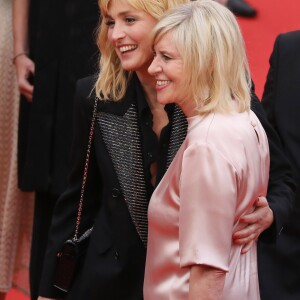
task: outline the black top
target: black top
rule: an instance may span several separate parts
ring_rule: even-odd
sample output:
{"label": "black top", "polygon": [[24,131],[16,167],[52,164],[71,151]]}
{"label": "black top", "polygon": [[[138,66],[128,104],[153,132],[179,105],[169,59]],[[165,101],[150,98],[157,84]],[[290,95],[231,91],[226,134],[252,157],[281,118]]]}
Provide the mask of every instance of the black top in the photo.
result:
{"label": "black top", "polygon": [[171,125],[173,120],[174,104],[169,104],[164,106],[169,118],[169,122],[161,131],[159,139],[157,137],[155,133],[152,128],[153,122],[153,116],[149,107],[144,97],[139,97],[138,106],[138,114],[142,140],[143,159],[144,163],[145,176],[149,198],[149,200],[154,190],[154,187],[151,182],[151,178],[150,167],[152,163],[157,162],[157,169],[156,182],[155,186],[159,183],[167,169],[167,156],[171,130]]}
{"label": "black top", "polygon": [[59,195],[65,190],[67,183],[67,176],[70,165],[69,157],[71,149],[75,86],[78,79],[94,74],[97,69],[99,52],[95,40],[95,32],[99,19],[99,12],[97,0],[31,0],[29,11],[29,53],[35,64],[33,102],[29,103],[24,97],[20,98],[18,166],[19,187],[25,191],[49,192],[55,195]]}

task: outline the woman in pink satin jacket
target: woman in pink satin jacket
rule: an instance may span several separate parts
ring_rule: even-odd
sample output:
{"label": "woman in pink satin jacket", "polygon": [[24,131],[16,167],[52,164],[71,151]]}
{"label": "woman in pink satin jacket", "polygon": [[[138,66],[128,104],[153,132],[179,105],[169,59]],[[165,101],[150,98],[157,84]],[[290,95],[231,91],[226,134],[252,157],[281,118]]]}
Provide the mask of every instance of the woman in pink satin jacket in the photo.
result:
{"label": "woman in pink satin jacket", "polygon": [[254,210],[255,202],[257,198],[266,196],[269,176],[269,148],[266,134],[259,120],[250,109],[250,94],[251,80],[242,37],[235,18],[228,9],[213,1],[205,0],[186,4],[171,11],[154,28],[154,49],[155,57],[148,70],[156,79],[157,101],[162,104],[175,103],[180,106],[188,121],[188,132],[186,138],[166,173],[154,192],[150,201],[148,212],[149,227],[147,256],[144,286],[144,300],[188,299],[193,300],[200,299],[253,300],[260,299],[257,266],[257,250],[255,242],[247,253],[242,254],[242,246],[234,244],[231,237],[239,225],[239,219]]}

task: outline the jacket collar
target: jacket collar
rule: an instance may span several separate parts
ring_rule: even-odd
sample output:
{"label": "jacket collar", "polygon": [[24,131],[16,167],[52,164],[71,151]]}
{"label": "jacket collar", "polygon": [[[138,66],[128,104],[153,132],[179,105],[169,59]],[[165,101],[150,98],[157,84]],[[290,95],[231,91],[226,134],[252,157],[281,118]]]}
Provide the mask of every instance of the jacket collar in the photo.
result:
{"label": "jacket collar", "polygon": [[142,87],[136,75],[134,73],[128,84],[128,87],[125,95],[122,99],[118,101],[114,101],[111,99],[100,101],[99,100],[98,108],[98,112],[103,112],[112,114],[120,116],[124,116],[124,115],[132,104],[137,104],[139,97],[143,97],[144,100],[145,98]]}

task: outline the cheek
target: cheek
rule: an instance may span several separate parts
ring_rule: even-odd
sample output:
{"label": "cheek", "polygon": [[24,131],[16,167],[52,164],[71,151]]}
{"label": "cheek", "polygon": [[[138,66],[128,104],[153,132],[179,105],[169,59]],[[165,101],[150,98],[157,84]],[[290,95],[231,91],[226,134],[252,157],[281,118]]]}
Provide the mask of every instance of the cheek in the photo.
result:
{"label": "cheek", "polygon": [[151,46],[151,44],[147,43],[145,45],[144,43],[142,47],[138,47],[140,48],[140,52],[143,58],[143,60],[148,61],[150,66],[150,64],[151,64],[154,58],[153,52]]}
{"label": "cheek", "polygon": [[147,62],[148,60],[150,65],[152,63],[154,58],[152,50],[145,52],[145,55]]}
{"label": "cheek", "polygon": [[144,49],[142,50],[153,53],[152,50],[152,44],[149,34],[150,30],[149,32],[146,32],[141,33],[141,35],[139,39],[140,43],[139,42],[140,46]]}
{"label": "cheek", "polygon": [[113,45],[112,32],[111,30],[108,30],[107,35],[107,40],[109,44]]}
{"label": "cheek", "polygon": [[176,81],[178,86],[183,87],[181,86],[185,86],[186,82],[186,75],[185,77],[182,69],[183,68],[175,68],[173,71],[173,76],[176,77]]}

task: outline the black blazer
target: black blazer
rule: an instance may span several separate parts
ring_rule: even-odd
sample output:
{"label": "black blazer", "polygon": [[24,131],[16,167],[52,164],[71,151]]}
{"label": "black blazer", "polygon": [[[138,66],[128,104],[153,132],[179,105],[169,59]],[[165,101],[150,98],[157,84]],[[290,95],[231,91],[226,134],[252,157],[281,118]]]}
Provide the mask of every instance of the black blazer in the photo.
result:
{"label": "black blazer", "polygon": [[[125,177],[132,185],[132,189],[136,184],[137,170],[122,173],[118,165],[120,152],[126,152],[125,158],[132,155],[133,147],[128,147],[126,137],[120,137],[122,146],[114,147],[114,143],[119,142],[116,128],[120,128],[128,134],[128,140],[132,140],[129,123],[133,120],[138,121],[135,117],[128,119],[132,107],[141,95],[139,81],[134,77],[123,100],[119,102],[108,101],[99,103],[95,134],[90,160],[89,172],[84,203],[83,219],[81,227],[82,231],[94,223],[94,229],[81,276],[77,278],[67,299],[88,299],[129,300],[142,299],[143,280],[146,249],[142,241],[127,205],[128,189],[124,183]],[[68,188],[58,201],[54,215],[41,283],[41,295],[51,297],[59,296],[58,292],[52,286],[56,254],[65,240],[71,236],[74,230],[76,212],[78,204],[89,129],[95,94],[91,92],[95,79],[90,77],[79,81],[77,91],[75,113],[75,139],[72,147],[73,153],[71,160],[73,168],[70,178]],[[292,185],[288,172],[288,166],[281,156],[280,148],[276,146],[276,135],[264,117],[264,113],[258,100],[253,96],[253,108],[263,122],[266,129],[275,142],[270,144],[272,154],[269,199],[274,212],[276,221],[266,234],[265,240],[274,240],[280,230],[288,212],[289,204],[286,198],[281,198],[280,195],[291,193]],[[182,124],[187,121],[181,112],[173,121],[172,128],[175,123]],[[142,158],[142,151],[134,154],[134,162]],[[168,148],[174,148],[168,153],[177,153],[171,141]],[[143,219],[147,218],[146,210]],[[113,123],[108,119],[112,117]],[[186,131],[182,135],[184,139]],[[110,137],[112,131],[114,136]]]}
{"label": "black blazer", "polygon": [[[270,66],[264,91],[262,101],[263,106],[267,114],[269,120],[276,130],[282,142],[284,152],[291,162],[296,183],[300,184],[300,128],[299,124],[300,110],[300,31],[296,31],[279,35],[276,40],[272,54],[270,58]],[[295,205],[291,214],[278,240],[277,247],[271,251],[266,251],[264,257],[266,266],[265,270],[268,270],[268,274],[264,274],[261,281],[262,299],[300,299],[300,226],[300,191],[298,190],[295,199]]]}
{"label": "black blazer", "polygon": [[[94,222],[94,227],[85,262],[81,275],[73,285],[74,289],[68,294],[68,299],[133,299],[142,299],[142,291],[146,250],[133,223],[122,192],[118,176],[126,176],[134,182],[133,177],[137,174],[117,174],[108,148],[114,144],[104,142],[104,134],[101,130],[98,120],[96,120],[93,144],[91,152],[86,189],[84,200],[83,218],[80,226],[82,231],[90,227]],[[76,214],[78,203],[91,120],[91,115],[95,97],[94,93],[90,96],[94,83],[94,78],[90,77],[79,82],[75,100],[75,137],[72,148],[72,170],[67,190],[58,201],[53,219],[48,250],[45,261],[40,294],[49,297],[54,297],[60,295],[52,286],[56,252],[60,249],[63,242],[73,234]],[[103,113],[116,118],[122,123],[124,130],[128,121],[125,115],[129,109],[137,100],[135,82],[128,89],[126,96],[121,102],[99,102],[97,118]],[[124,151],[130,152],[129,148],[124,147]],[[108,125],[108,130],[114,131]],[[117,138],[114,143],[118,142]]]}

